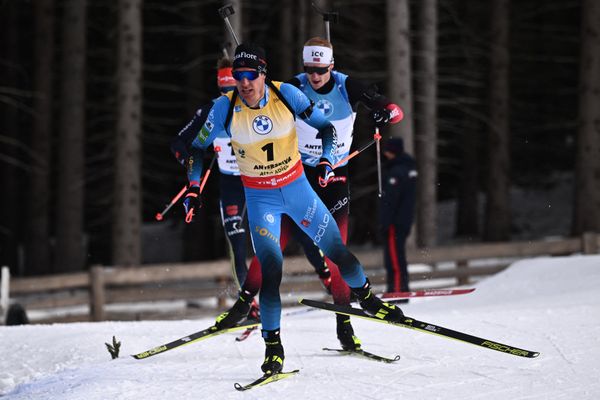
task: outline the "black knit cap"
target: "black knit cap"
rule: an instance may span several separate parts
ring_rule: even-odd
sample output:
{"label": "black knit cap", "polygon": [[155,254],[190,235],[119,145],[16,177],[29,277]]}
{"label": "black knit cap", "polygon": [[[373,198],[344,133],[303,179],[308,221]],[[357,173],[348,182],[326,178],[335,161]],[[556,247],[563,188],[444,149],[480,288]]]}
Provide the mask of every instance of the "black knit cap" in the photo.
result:
{"label": "black knit cap", "polygon": [[399,137],[393,137],[391,138],[390,138],[385,142],[383,147],[384,151],[388,151],[393,153],[397,155],[402,154],[404,150],[404,146],[403,139]]}
{"label": "black knit cap", "polygon": [[247,44],[243,43],[236,47],[233,62],[233,69],[242,68],[252,68],[266,74],[267,69],[266,54],[263,48],[257,45],[250,43]]}

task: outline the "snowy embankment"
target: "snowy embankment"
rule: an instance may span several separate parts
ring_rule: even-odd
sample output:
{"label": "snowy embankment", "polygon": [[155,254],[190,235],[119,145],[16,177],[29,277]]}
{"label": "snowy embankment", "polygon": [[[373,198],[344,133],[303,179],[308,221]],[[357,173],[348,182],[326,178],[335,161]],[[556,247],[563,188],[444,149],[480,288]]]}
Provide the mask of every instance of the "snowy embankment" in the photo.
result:
{"label": "snowy embankment", "polygon": [[[0,327],[0,393],[7,399],[170,399],[321,399],[503,399],[599,399],[600,392],[600,256],[574,256],[561,258],[543,258],[516,263],[502,273],[478,283],[476,292],[468,295],[414,300],[403,308],[407,315],[482,337],[542,353],[537,359],[525,359],[422,333],[362,320],[354,320],[353,325],[366,350],[386,356],[401,355],[402,359],[393,365],[322,352],[321,347],[337,347],[334,315],[320,311],[302,313],[282,318],[282,339],[286,350],[285,370],[300,368],[300,375],[244,393],[234,391],[233,382],[246,383],[259,376],[264,349],[262,340],[256,333],[244,342],[236,342],[232,333],[177,349],[145,360],[137,361],[128,356],[208,326],[213,320],[86,323]],[[122,343],[121,358],[112,361],[104,346],[115,335]]]}

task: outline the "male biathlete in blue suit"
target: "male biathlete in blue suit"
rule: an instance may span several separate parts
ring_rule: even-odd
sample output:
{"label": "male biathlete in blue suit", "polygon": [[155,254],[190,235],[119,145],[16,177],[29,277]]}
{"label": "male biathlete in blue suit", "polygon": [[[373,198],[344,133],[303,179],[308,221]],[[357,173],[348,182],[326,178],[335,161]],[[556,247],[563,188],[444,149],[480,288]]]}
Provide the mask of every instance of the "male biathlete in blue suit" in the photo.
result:
{"label": "male biathlete in blue suit", "polygon": [[[265,358],[261,368],[266,374],[277,373],[283,369],[284,352],[280,337],[281,302],[279,288],[281,282],[283,258],[279,243],[282,214],[288,215],[339,268],[343,278],[359,300],[361,307],[370,314],[386,319],[399,319],[404,315],[397,306],[383,302],[374,295],[360,263],[344,244],[338,228],[330,212],[311,187],[304,174],[298,147],[295,118],[300,118],[309,125],[319,130],[322,141],[322,156],[317,166],[323,179],[331,177],[337,146],[335,128],[301,91],[289,84],[269,81],[266,77],[266,57],[263,49],[255,45],[241,44],[236,48],[233,65],[233,76],[236,81],[236,90],[215,100],[205,123],[193,142],[188,165],[189,193],[197,193],[202,167],[202,152],[218,137],[229,136],[239,166],[246,197],[249,224],[254,250],[261,264],[262,287],[259,295],[263,337],[266,345]],[[199,197],[187,196],[184,202],[189,208]]]}

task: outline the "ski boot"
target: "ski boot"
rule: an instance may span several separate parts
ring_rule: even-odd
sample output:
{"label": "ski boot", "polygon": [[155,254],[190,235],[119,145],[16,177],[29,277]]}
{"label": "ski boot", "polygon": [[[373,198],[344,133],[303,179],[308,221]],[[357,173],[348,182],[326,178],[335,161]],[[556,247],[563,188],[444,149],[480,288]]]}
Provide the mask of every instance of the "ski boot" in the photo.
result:
{"label": "ski boot", "polygon": [[337,326],[337,337],[340,342],[341,346],[343,350],[352,351],[361,350],[361,342],[354,334],[353,328],[350,322],[350,317],[346,315],[340,314],[336,314]]}
{"label": "ski boot", "polygon": [[361,288],[351,288],[352,291],[358,299],[360,305],[367,314],[380,319],[390,321],[402,321],[404,316],[402,310],[394,305],[383,301],[374,295],[371,290],[371,286],[368,278],[366,282]]}
{"label": "ski boot", "polygon": [[284,351],[280,338],[280,332],[278,328],[277,330],[271,330],[273,331],[266,330],[262,330],[262,335],[264,339],[266,347],[265,354],[265,358],[261,368],[265,375],[273,375],[283,371]]}
{"label": "ski boot", "polygon": [[219,330],[233,327],[242,321],[248,314],[250,310],[253,298],[247,291],[241,290],[238,299],[231,308],[227,311],[219,315],[217,318],[214,326]]}

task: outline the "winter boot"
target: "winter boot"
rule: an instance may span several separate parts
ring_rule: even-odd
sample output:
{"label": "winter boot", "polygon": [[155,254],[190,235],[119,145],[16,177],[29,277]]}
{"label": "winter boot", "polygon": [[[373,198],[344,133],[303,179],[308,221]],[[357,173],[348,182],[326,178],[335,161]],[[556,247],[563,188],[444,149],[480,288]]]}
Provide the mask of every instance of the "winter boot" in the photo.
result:
{"label": "winter boot", "polygon": [[236,325],[242,321],[248,314],[250,310],[250,305],[253,299],[247,291],[241,290],[238,299],[232,307],[228,311],[223,313],[218,316],[215,323],[215,327],[220,330],[230,328]]}
{"label": "winter boot", "polygon": [[361,349],[361,342],[354,334],[353,328],[350,322],[350,317],[346,315],[336,314],[337,326],[337,336],[343,350],[353,351]]}
{"label": "winter boot", "polygon": [[265,354],[265,358],[261,368],[265,375],[272,375],[281,372],[283,368],[284,356],[284,350],[280,338],[280,332],[278,328],[277,330],[271,330],[273,331],[266,330],[262,330],[262,335],[264,339],[266,347]]}
{"label": "winter boot", "polygon": [[394,321],[402,321],[404,315],[401,309],[390,303],[384,302],[373,294],[371,290],[371,286],[368,278],[366,282],[361,288],[351,288],[352,291],[358,299],[360,305],[365,312],[370,315],[383,320]]}

